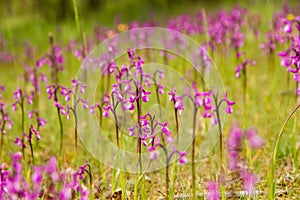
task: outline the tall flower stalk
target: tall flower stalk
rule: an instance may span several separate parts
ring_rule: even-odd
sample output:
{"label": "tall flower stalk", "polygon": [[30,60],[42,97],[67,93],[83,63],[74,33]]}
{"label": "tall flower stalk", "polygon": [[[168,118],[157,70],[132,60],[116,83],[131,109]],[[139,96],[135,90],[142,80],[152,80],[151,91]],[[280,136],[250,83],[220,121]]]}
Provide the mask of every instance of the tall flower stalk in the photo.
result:
{"label": "tall flower stalk", "polygon": [[32,136],[35,135],[37,140],[40,140],[41,139],[40,136],[39,132],[31,125],[29,129],[29,134],[28,132],[27,138],[30,148],[31,155],[32,159],[32,164],[34,165],[35,163],[34,158],[34,154],[32,142]]}
{"label": "tall flower stalk", "polygon": [[27,98],[27,103],[30,105],[34,104],[33,103],[33,96],[34,96],[33,92],[30,94],[29,95],[25,93],[18,87],[16,91],[12,94],[14,94],[14,98],[15,102],[12,105],[14,111],[18,110],[17,109],[17,105],[19,105],[21,109],[21,127],[22,133],[21,140],[22,146],[21,144],[22,150],[23,155],[25,155],[25,147],[24,143],[25,131],[25,101]]}
{"label": "tall flower stalk", "polygon": [[[222,151],[223,147],[222,146],[223,143],[222,138],[222,132],[220,114],[220,107],[223,102],[227,103],[226,113],[231,114],[233,111],[232,106],[234,102],[229,101],[225,94],[223,99],[218,99],[218,93],[214,91],[206,91],[202,92],[198,91],[197,87],[196,82],[193,82],[191,87],[187,86],[185,93],[181,96],[176,95],[176,90],[174,87],[173,91],[169,92],[170,97],[170,101],[174,102],[174,108],[179,110],[180,115],[184,108],[183,99],[188,98],[193,104],[193,124],[192,131],[193,135],[192,150],[192,179],[193,195],[193,199],[197,199],[196,176],[196,169],[195,156],[196,146],[197,118],[197,114],[201,106],[204,109],[202,114],[204,118],[210,118],[213,125],[219,124],[220,155],[219,153],[220,163],[220,170],[223,162]],[[193,93],[190,92],[192,88]]]}
{"label": "tall flower stalk", "polygon": [[[75,123],[74,130],[74,139],[75,149],[77,153],[78,139],[78,132],[77,127],[78,123],[77,118],[77,107],[79,103],[82,103],[84,109],[88,109],[89,108],[87,100],[82,99],[79,95],[78,89],[80,93],[84,93],[86,86],[79,81],[75,79],[72,79],[72,86],[73,87],[69,88],[59,85],[57,87],[53,84],[47,87],[48,98],[50,99],[53,98],[55,106],[57,107],[59,111],[58,116],[59,114],[60,123],[62,123],[61,118],[61,114],[66,115],[68,120],[69,118],[70,120],[70,111],[73,114]],[[73,104],[71,105],[63,105],[63,103],[59,103],[57,96],[57,93],[59,89],[60,91],[60,96],[61,94],[64,98],[66,102],[70,101],[71,97],[73,98]],[[62,149],[63,134],[61,134],[61,147]]]}
{"label": "tall flower stalk", "polygon": [[[168,129],[168,122],[164,122],[162,123],[156,120],[155,119],[155,115],[148,113],[145,115],[140,117],[140,120],[132,127],[128,129],[130,136],[136,136],[140,138],[142,142],[143,146],[147,147],[147,149],[150,153],[150,161],[156,160],[159,154],[157,153],[158,148],[162,148],[165,158],[165,168],[166,174],[165,172],[166,194],[166,198],[169,199],[169,192],[170,188],[169,187],[170,183],[169,172],[169,166],[172,159],[175,154],[179,155],[179,160],[178,160],[180,164],[185,164],[187,161],[185,157],[186,153],[185,151],[181,151],[177,150],[175,146],[173,141],[174,141],[172,132]],[[172,149],[170,149],[169,145],[172,145]]]}
{"label": "tall flower stalk", "polygon": [[54,43],[54,39],[52,33],[49,33],[48,36],[49,36],[49,40],[50,48],[48,53],[47,53],[39,59],[36,63],[36,67],[38,68],[44,65],[48,65],[50,69],[50,78],[52,82],[52,84],[47,87],[48,99],[49,99],[53,98],[57,111],[60,129],[60,136],[61,138],[59,154],[61,154],[62,148],[64,131],[61,116],[61,108],[59,105],[58,101],[58,97],[57,90],[58,92],[60,86],[59,83],[59,78],[58,76],[59,72],[64,70],[64,57],[62,53],[62,49],[59,45]]}
{"label": "tall flower stalk", "polygon": [[247,60],[247,59],[243,61],[242,64],[237,65],[236,69],[235,70],[235,74],[237,78],[240,78],[242,73],[243,79],[243,100],[245,106],[246,103],[247,86],[247,65],[250,64],[251,66],[255,66],[256,64],[257,63],[253,60]]}
{"label": "tall flower stalk", "polygon": [[[196,141],[196,135],[197,115],[198,111],[201,106],[204,106],[204,108],[210,108],[211,99],[210,98],[210,93],[208,92],[199,92],[197,89],[196,84],[197,83],[193,82],[192,87],[194,95],[190,93],[190,87],[187,88],[184,96],[185,96],[191,100],[193,104],[193,125],[192,130],[193,136],[192,134],[193,139],[192,146],[192,183],[193,195],[193,199],[197,199],[196,177],[196,165],[195,161]],[[174,98],[177,104],[182,105],[178,107],[182,109],[183,109],[182,97],[180,98],[177,97],[177,102],[176,99],[176,95],[175,98]]]}
{"label": "tall flower stalk", "polygon": [[219,95],[218,92],[213,92],[212,95],[214,102],[214,111],[212,111],[216,113],[216,118],[219,130],[219,148],[220,146],[219,154],[219,158],[220,166],[219,166],[222,173],[223,157],[223,136],[221,123],[220,114],[220,110],[222,103],[226,103],[227,104],[226,111],[227,114],[232,114],[233,112],[232,106],[236,103],[232,101],[228,101],[226,93],[222,99],[219,99]]}
{"label": "tall flower stalk", "polygon": [[84,100],[78,96],[78,90],[80,90],[80,93],[84,93],[86,85],[82,84],[81,81],[75,80],[77,79],[72,79],[72,88],[68,90],[68,89],[62,91],[62,94],[66,95],[64,100],[68,100],[69,99],[69,95],[72,95],[73,97],[73,102],[72,106],[69,107],[67,105],[66,114],[68,114],[68,108],[72,111],[74,117],[75,123],[74,129],[75,147],[76,152],[77,154],[78,142],[78,132],[77,128],[78,124],[77,111],[77,107],[80,102],[83,104],[83,108],[86,109],[88,109],[87,100]]}
{"label": "tall flower stalk", "polygon": [[47,86],[47,90],[46,91],[48,94],[48,99],[53,99],[54,103],[54,107],[55,106],[57,110],[57,114],[59,122],[60,132],[60,143],[59,154],[61,154],[63,146],[64,130],[62,122],[61,109],[63,108],[60,104],[58,98],[58,94],[57,94],[60,87],[59,85],[57,86],[54,84]]}
{"label": "tall flower stalk", "polygon": [[0,135],[1,139],[0,140],[0,155],[2,160],[2,156],[4,141],[4,136],[7,132],[6,131],[11,129],[13,124],[9,115],[6,109],[6,105],[2,100],[2,94],[5,89],[5,87],[1,85],[0,88]]}

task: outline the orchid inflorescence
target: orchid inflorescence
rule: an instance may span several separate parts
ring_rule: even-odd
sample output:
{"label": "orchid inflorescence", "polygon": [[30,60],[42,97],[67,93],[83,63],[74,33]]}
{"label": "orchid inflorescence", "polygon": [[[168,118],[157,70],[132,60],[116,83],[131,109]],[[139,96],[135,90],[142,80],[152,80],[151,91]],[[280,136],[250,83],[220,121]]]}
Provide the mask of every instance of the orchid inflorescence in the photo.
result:
{"label": "orchid inflorescence", "polygon": [[28,111],[28,117],[29,119],[33,119],[34,117],[36,118],[38,130],[39,130],[40,127],[44,126],[47,122],[47,120],[43,118],[42,119],[39,115],[39,112],[35,109],[31,111]]}
{"label": "orchid inflorescence", "polygon": [[[259,180],[259,176],[251,172],[245,160],[242,156],[243,140],[246,140],[250,144],[250,148],[253,150],[262,148],[265,143],[263,137],[259,136],[255,128],[251,128],[244,131],[236,124],[231,126],[229,137],[227,141],[228,163],[228,169],[233,172],[236,176],[231,178],[235,179],[236,178],[241,180],[242,186],[243,188],[249,195],[254,194],[256,186]],[[213,181],[207,181],[207,189],[208,193],[207,198],[210,200],[216,200],[221,198],[221,193],[220,188],[218,183]],[[233,188],[237,186],[232,185]],[[230,181],[227,182],[230,183]]]}
{"label": "orchid inflorescence", "polygon": [[37,71],[40,69],[41,65],[37,65],[32,67],[28,66],[25,62],[23,66],[24,68],[24,78],[26,83],[31,83],[34,89],[34,93],[37,95],[40,91],[40,81],[44,83],[47,83],[48,80],[46,75],[43,73]]}
{"label": "orchid inflorescence", "polygon": [[[55,93],[58,94],[59,94],[63,97],[64,97],[65,102],[66,102],[70,101],[71,97],[75,98],[77,94],[77,90],[81,91],[80,92],[80,93],[84,93],[85,89],[86,86],[79,81],[75,80],[77,79],[72,79],[72,87],[70,88],[68,88],[59,84],[57,86],[54,84],[47,86],[47,89],[48,99],[53,99],[54,103],[54,105],[60,109],[61,114],[66,115],[68,120],[69,118],[70,120],[70,110],[72,110],[73,109],[71,105],[63,105],[65,104],[59,102],[59,98],[56,97]],[[83,107],[83,108],[87,109],[89,108],[88,103],[88,101],[81,98],[79,98],[75,100],[75,104],[74,105],[76,108],[77,104],[82,103]]]}
{"label": "orchid inflorescence", "polygon": [[[140,120],[132,127],[128,128],[129,136],[135,136],[141,138],[142,143],[147,149],[150,153],[150,160],[155,160],[158,155],[157,148],[162,148],[166,157],[167,162],[170,162],[171,158],[176,154],[180,155],[178,160],[180,164],[185,164],[187,161],[185,157],[186,153],[185,151],[178,151],[175,146],[173,142],[173,136],[172,132],[168,129],[168,122],[164,122],[162,123],[156,120],[154,115],[148,112],[145,116],[140,116]],[[168,152],[167,145],[172,145],[172,152]],[[138,127],[141,126],[141,129]]]}
{"label": "orchid inflorescence", "polygon": [[300,22],[300,16],[298,16],[291,20],[284,19],[283,22],[285,24],[284,28],[283,28],[287,35],[287,36],[290,40],[290,44],[287,50],[278,52],[278,55],[281,59],[281,65],[285,67],[288,73],[292,74],[294,79],[297,84],[297,87],[296,92],[299,97],[300,95],[300,89],[299,85],[300,81],[300,77],[299,73],[300,67]]}
{"label": "orchid inflorescence", "polygon": [[0,63],[12,63],[15,58],[15,56],[7,50],[6,49],[8,41],[6,40],[5,39],[1,33],[0,36]]}
{"label": "orchid inflorescence", "polygon": [[18,110],[17,109],[17,105],[21,105],[19,106],[23,107],[25,102],[24,103],[25,99],[27,99],[27,103],[30,105],[32,105],[33,104],[34,92],[29,93],[31,94],[24,93],[18,86],[16,90],[14,93],[13,92],[15,102],[12,105],[14,111]]}
{"label": "orchid inflorescence", "polygon": [[63,66],[64,61],[64,57],[62,53],[62,49],[57,43],[54,47],[54,55],[47,54],[42,57],[36,62],[36,66],[38,67],[42,67],[44,65],[49,65],[51,68],[55,66],[53,65],[58,65],[59,72],[64,70],[64,64]]}
{"label": "orchid inflorescence", "polygon": [[[30,125],[29,131],[28,135],[27,133],[24,133],[24,135],[27,139],[28,142],[31,143],[32,137],[34,135],[35,135],[37,140],[40,140],[41,139],[39,131],[36,130],[33,126],[34,125]],[[21,147],[26,147],[25,143],[18,137],[16,137],[15,142],[14,140],[15,144],[16,144]]]}
{"label": "orchid inflorescence", "polygon": [[0,143],[1,157],[2,155],[4,139],[4,135],[6,135],[7,131],[11,129],[13,124],[14,124],[9,115],[7,110],[6,109],[6,105],[4,101],[2,99],[2,94],[5,90],[5,87],[2,85],[0,85],[0,135],[1,139]]}
{"label": "orchid inflorescence", "polygon": [[244,160],[242,159],[241,154],[242,149],[243,139],[247,140],[249,142],[250,146],[253,150],[256,149],[262,148],[264,144],[264,142],[263,138],[258,135],[256,129],[252,128],[248,129],[244,131],[237,125],[233,125],[230,131],[230,134],[228,140],[227,139],[228,155],[229,161],[228,166],[229,170],[235,171],[235,172],[239,173],[241,178],[242,178],[244,190],[250,193],[252,193],[258,181],[258,176],[250,172]]}
{"label": "orchid inflorescence", "polygon": [[[6,105],[4,101],[3,103],[2,96],[2,92],[6,91],[5,90],[5,87],[1,85],[0,88],[0,129],[1,133],[0,134],[2,134],[1,139],[5,133],[6,135],[6,130],[10,130],[12,128],[13,122],[10,117],[7,110],[6,109]],[[2,147],[2,142],[1,145]]]}
{"label": "orchid inflorescence", "polygon": [[[184,105],[183,101],[185,97],[191,100],[194,106],[194,109],[197,110],[201,107],[205,108],[204,109],[202,116],[205,118],[210,118],[213,125],[217,124],[217,120],[215,114],[223,102],[225,102],[227,106],[226,107],[226,113],[229,114],[233,114],[233,110],[232,106],[236,103],[233,101],[229,101],[226,94],[224,94],[223,98],[218,100],[218,93],[217,91],[206,91],[202,92],[198,90],[195,82],[193,82],[191,87],[188,86],[186,89],[185,94],[181,95],[176,95],[176,88],[175,88],[170,92],[168,93],[170,97],[170,101],[174,102],[174,108],[178,110],[180,116],[184,109]],[[218,101],[218,103],[214,105],[214,104],[213,100],[217,97]],[[193,93],[190,93],[192,89]]]}

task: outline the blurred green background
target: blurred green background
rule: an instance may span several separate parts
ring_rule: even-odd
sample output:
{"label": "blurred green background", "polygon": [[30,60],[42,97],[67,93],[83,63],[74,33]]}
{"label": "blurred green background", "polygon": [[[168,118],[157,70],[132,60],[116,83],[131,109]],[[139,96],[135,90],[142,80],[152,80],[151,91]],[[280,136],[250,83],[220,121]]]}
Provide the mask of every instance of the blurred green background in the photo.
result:
{"label": "blurred green background", "polygon": [[[112,28],[116,22],[127,23],[134,21],[152,21],[159,22],[159,25],[165,25],[168,19],[181,14],[194,14],[204,8],[207,10],[212,11],[219,9],[228,9],[238,4],[256,13],[260,13],[265,12],[264,16],[269,20],[272,13],[264,11],[266,6],[270,9],[267,11],[274,10],[283,4],[283,0],[241,0],[243,1],[228,0],[224,1],[212,0],[207,1],[203,0],[110,0],[75,0],[77,2],[80,22],[82,29],[88,34],[92,32],[95,25],[104,26]],[[0,33],[12,43],[11,47],[19,45],[25,40],[31,40],[34,45],[39,45],[43,40],[44,42],[48,32],[54,32],[62,42],[68,39],[78,37],[78,33],[76,30],[76,24],[74,18],[73,0],[0,0]],[[296,4],[297,0],[288,1],[292,7]],[[59,32],[64,34],[58,34]]]}

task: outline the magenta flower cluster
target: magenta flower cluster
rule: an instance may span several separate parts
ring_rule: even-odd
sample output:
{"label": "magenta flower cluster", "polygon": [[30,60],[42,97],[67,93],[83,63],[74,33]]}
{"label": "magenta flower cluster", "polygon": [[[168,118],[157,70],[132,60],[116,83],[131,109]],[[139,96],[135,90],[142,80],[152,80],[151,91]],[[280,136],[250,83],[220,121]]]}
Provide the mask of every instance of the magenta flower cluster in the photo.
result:
{"label": "magenta flower cluster", "polygon": [[[128,110],[132,111],[136,109],[136,102],[140,101],[145,103],[149,102],[149,95],[152,93],[146,88],[151,86],[152,81],[157,84],[158,88],[158,94],[164,94],[163,88],[164,88],[156,78],[156,74],[159,74],[158,78],[163,78],[163,72],[159,70],[152,75],[148,74],[143,70],[143,66],[144,62],[141,57],[135,54],[135,50],[128,49],[128,56],[130,60],[131,66],[122,65],[120,70],[115,63],[109,64],[108,70],[110,74],[114,74],[117,82],[112,84],[111,95],[106,94],[106,96],[103,102],[103,116],[108,118],[110,110],[115,115],[116,109],[120,104],[123,110]],[[93,105],[92,109],[96,107]]]}
{"label": "magenta flower cluster", "polygon": [[280,11],[279,13],[275,13],[273,16],[272,22],[270,25],[272,26],[272,30],[268,31],[265,35],[266,39],[266,42],[261,43],[260,47],[263,51],[265,55],[273,56],[274,52],[275,54],[276,47],[282,44],[286,43],[286,41],[290,39],[289,38],[288,34],[291,33],[291,27],[289,23],[289,20],[286,19],[286,16],[291,13],[291,8],[287,5],[285,5]]}
{"label": "magenta flower cluster", "polygon": [[[157,148],[162,148],[165,154],[167,160],[170,161],[175,154],[179,154],[179,158],[178,162],[181,164],[185,164],[188,160],[185,158],[186,152],[177,150],[173,142],[173,138],[174,136],[168,127],[168,122],[164,122],[162,123],[156,120],[154,115],[148,112],[145,116],[140,116],[140,120],[132,127],[128,128],[129,136],[136,136],[141,138],[142,143],[147,149],[150,153],[150,160],[155,160],[158,155]],[[167,145],[172,145],[172,151],[168,152]]]}
{"label": "magenta flower cluster", "polygon": [[229,170],[235,171],[240,174],[241,179],[242,177],[243,185],[243,189],[248,192],[251,193],[253,192],[258,181],[258,177],[254,174],[249,171],[245,162],[242,158],[242,150],[243,140],[246,139],[250,145],[251,149],[257,149],[262,148],[265,142],[264,142],[263,138],[258,135],[256,129],[252,128],[248,129],[249,130],[244,131],[237,125],[235,125],[231,128],[229,137],[227,141],[228,157],[228,166]]}
{"label": "magenta flower cluster", "polygon": [[6,109],[6,105],[4,101],[2,99],[2,94],[5,90],[5,87],[2,85],[0,85],[0,129],[1,133],[0,134],[6,134],[6,130],[10,130],[12,127],[13,123],[9,115],[7,110]]}
{"label": "magenta flower cluster", "polygon": [[64,62],[64,58],[62,50],[62,49],[58,44],[54,46],[54,53],[53,58],[51,54],[47,54],[42,57],[36,62],[36,66],[38,67],[42,67],[44,65],[49,65],[50,68],[55,67],[53,66],[57,65],[59,70],[62,71],[64,70],[64,65],[63,67]]}
{"label": "magenta flower cluster", "polygon": [[15,58],[14,55],[7,50],[6,51],[8,41],[4,39],[3,35],[1,33],[0,36],[0,63],[12,63]]}
{"label": "magenta flower cluster", "polygon": [[15,102],[12,105],[14,111],[18,110],[17,109],[17,105],[21,105],[19,106],[23,107],[26,99],[27,99],[27,103],[30,105],[34,104],[33,103],[34,96],[34,92],[32,92],[29,94],[24,93],[18,86],[16,90],[13,94]]}
{"label": "magenta flower cluster", "polygon": [[[77,92],[84,93],[86,86],[87,85],[82,84],[81,81],[77,81],[76,79],[72,79],[72,87],[70,88],[63,86],[59,84],[58,85],[52,84],[48,86],[46,91],[48,95],[48,99],[53,99],[55,107],[59,108],[61,114],[66,115],[68,120],[69,118],[70,120],[70,112],[72,109],[76,110],[76,106],[80,103],[82,103],[83,107],[83,108],[87,109],[89,108],[88,101],[83,99],[80,96],[78,99],[78,95]],[[59,99],[58,94],[59,94],[64,98],[65,102],[69,102],[72,96],[74,99],[74,108],[70,105],[69,104],[65,105],[64,104],[59,102]]]}
{"label": "magenta flower cluster", "polygon": [[[184,108],[183,99],[186,98],[190,99],[193,103],[195,111],[196,109],[197,111],[200,107],[204,108],[202,116],[205,118],[207,118],[211,119],[212,124],[217,124],[216,113],[219,108],[223,102],[225,102],[227,106],[226,107],[226,113],[229,114],[233,114],[233,110],[232,106],[236,103],[233,101],[229,101],[226,94],[224,94],[223,98],[219,99],[218,98],[218,92],[214,91],[206,91],[202,92],[198,90],[195,82],[193,82],[191,87],[188,86],[186,89],[185,94],[184,94],[180,96],[175,95],[176,91],[175,87],[172,92],[169,92],[170,97],[170,101],[174,101],[174,107],[179,110],[179,114],[181,113]],[[216,102],[214,101],[217,100]]]}
{"label": "magenta flower cluster", "polygon": [[250,64],[250,66],[255,66],[256,64],[257,63],[253,60],[251,60],[245,59],[242,63],[242,64],[237,65],[236,69],[235,70],[235,74],[237,78],[240,78],[241,74],[241,72],[244,72],[245,71],[248,64]]}
{"label": "magenta flower cluster", "polygon": [[284,19],[283,22],[285,24],[284,28],[283,28],[286,33],[289,40],[289,46],[287,50],[278,52],[278,55],[281,59],[281,65],[285,67],[286,67],[287,72],[292,74],[295,82],[297,83],[298,87],[296,91],[299,97],[300,93],[300,89],[299,85],[300,81],[300,76],[299,72],[300,68],[300,16],[296,16],[293,20],[288,20]]}
{"label": "magenta flower cluster", "polygon": [[[0,184],[0,194],[1,198],[8,199],[23,199],[32,200],[44,197],[49,197],[62,200],[70,200],[76,198],[76,196],[83,200],[85,199],[89,199],[89,190],[84,187],[81,180],[83,179],[83,171],[86,165],[80,167],[78,171],[74,171],[69,169],[58,171],[58,165],[56,157],[51,157],[47,163],[43,166],[34,165],[32,169],[33,171],[29,181],[23,176],[23,171],[24,165],[21,163],[22,155],[20,152],[12,155],[12,165],[8,166],[6,163],[2,163],[0,167],[0,177],[1,175]],[[57,186],[59,182],[60,187]]]}

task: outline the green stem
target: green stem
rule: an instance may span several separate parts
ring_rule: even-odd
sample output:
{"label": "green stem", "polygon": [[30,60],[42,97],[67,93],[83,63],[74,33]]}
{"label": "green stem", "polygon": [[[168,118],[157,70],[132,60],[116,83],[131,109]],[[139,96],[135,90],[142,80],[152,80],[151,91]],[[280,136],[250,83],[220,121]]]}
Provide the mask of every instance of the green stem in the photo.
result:
{"label": "green stem", "polygon": [[[78,143],[78,132],[77,127],[78,123],[76,111],[76,103],[72,109],[71,107],[71,110],[73,114],[75,122],[74,132],[75,138],[75,147],[76,155],[77,157]],[[76,97],[74,97],[75,99],[76,101]]]}
{"label": "green stem", "polygon": [[94,199],[93,186],[92,173],[91,166],[88,164],[87,163],[88,171],[86,168],[85,171],[88,175],[89,177],[89,183],[90,195],[90,199],[94,200],[92,199]]}
{"label": "green stem", "polygon": [[[177,144],[178,146],[179,138],[179,129],[178,114],[178,108],[177,110],[174,106],[174,113],[175,117],[176,127],[177,140]],[[174,104],[175,106],[175,102],[174,100]]]}
{"label": "green stem", "polygon": [[193,134],[192,151],[192,185],[193,195],[193,199],[195,200],[197,199],[196,192],[196,177],[195,160],[195,152],[196,136],[196,118],[198,109],[196,108],[194,109],[193,122]]}
{"label": "green stem", "polygon": [[3,145],[4,141],[3,143],[4,138],[3,140],[4,134],[5,125],[6,123],[4,115],[5,117],[5,115],[3,110],[1,108],[1,113],[0,111],[2,118],[1,116],[2,121],[2,125],[0,133],[1,134],[0,138],[1,136],[0,146],[1,144],[0,151],[1,151],[0,153],[1,159],[1,163],[2,161],[3,147]]}
{"label": "green stem", "polygon": [[118,124],[118,120],[116,115],[116,111],[115,110],[113,116],[114,114],[115,123],[115,129],[117,142],[117,146],[120,147],[119,138],[119,133]]}
{"label": "green stem", "polygon": [[[22,144],[24,144],[24,140],[25,124],[25,115],[23,101],[24,103],[23,97],[21,97],[20,107],[21,107],[22,124]],[[22,151],[23,157],[25,160],[25,147],[26,146],[22,145]]]}
{"label": "green stem", "polygon": [[[32,161],[33,166],[35,164],[34,159],[34,155],[33,148],[31,140],[30,139],[29,144],[31,153]],[[30,134],[31,134],[31,133],[30,132]]]}
{"label": "green stem", "polygon": [[[142,98],[140,98],[136,101],[137,105],[138,122],[139,128],[139,133],[137,139],[137,152],[139,155],[138,164],[139,170],[141,173],[142,168],[141,155],[141,140],[140,136],[141,130],[140,120],[141,112],[140,99]],[[139,89],[137,89],[137,96],[139,93]]]}
{"label": "green stem", "polygon": [[[59,154],[60,156],[62,152],[63,142],[63,126],[61,116],[60,109],[61,108],[57,107],[57,112],[59,121],[60,131],[60,145]],[[57,95],[57,91],[56,89],[54,93],[55,97],[54,96],[55,100],[56,101],[58,100]]]}
{"label": "green stem", "polygon": [[245,66],[242,71],[243,71],[243,76],[244,74],[243,78],[244,76],[243,83],[243,96],[244,108],[246,104],[246,100],[247,88],[247,71]]}
{"label": "green stem", "polygon": [[162,117],[163,119],[162,112],[160,105],[161,105],[160,102],[159,93],[158,92],[159,88],[157,84],[158,83],[155,83],[156,91],[156,96],[157,102],[159,106],[159,112],[161,120],[163,120]]}
{"label": "green stem", "polygon": [[274,179],[275,173],[276,161],[277,153],[279,145],[280,140],[283,134],[283,131],[287,123],[292,117],[297,110],[299,109],[300,105],[299,103],[292,111],[288,116],[284,122],[277,137],[273,153],[272,161],[271,166],[271,170],[269,186],[269,199],[274,199],[275,195],[276,185],[276,183]]}

